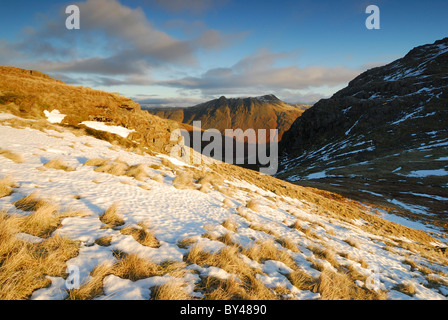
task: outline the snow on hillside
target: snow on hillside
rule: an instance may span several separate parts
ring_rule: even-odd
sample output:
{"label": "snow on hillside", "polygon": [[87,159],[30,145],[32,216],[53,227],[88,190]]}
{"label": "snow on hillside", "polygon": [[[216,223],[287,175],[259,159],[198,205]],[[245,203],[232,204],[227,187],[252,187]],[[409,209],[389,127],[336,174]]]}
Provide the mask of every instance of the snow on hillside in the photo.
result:
{"label": "snow on hillside", "polygon": [[[402,235],[382,237],[366,231],[367,222],[362,219],[349,221],[319,214],[319,207],[307,201],[278,195],[235,177],[225,177],[222,187],[199,191],[200,184],[194,184],[195,188],[176,188],[173,183],[179,170],[187,170],[190,166],[181,166],[179,160],[171,158],[176,170],[165,165],[162,159],[171,159],[167,156],[140,155],[88,136],[76,136],[66,129],[55,131],[10,127],[7,121],[13,118],[2,114],[0,118],[0,149],[20,154],[24,161],[17,163],[0,155],[0,177],[9,176],[19,185],[11,195],[0,198],[0,207],[12,214],[22,216],[30,213],[16,209],[12,203],[37,191],[40,197],[50,200],[61,208],[86,212],[86,216],[64,218],[55,233],[80,242],[79,256],[67,261],[67,266],[79,268],[81,285],[92,279],[91,272],[105,261],[112,265],[118,262],[117,252],[132,254],[157,264],[188,261],[184,274],[176,277],[169,274],[159,275],[133,281],[111,274],[104,277],[103,292],[95,299],[150,299],[155,288],[174,280],[180,282],[184,291],[192,298],[205,298],[200,283],[206,276],[224,280],[233,278],[240,282],[239,275],[209,264],[199,265],[184,259],[193,248],[201,247],[204,252],[217,253],[230,244],[224,240],[226,235],[235,243],[248,250],[258,243],[272,239],[274,248],[291,256],[295,264],[291,265],[280,259],[262,259],[257,261],[244,251],[236,253],[250,267],[259,270],[255,277],[280,298],[301,299],[322,299],[322,291],[300,289],[291,276],[293,272],[300,271],[317,280],[325,270],[337,271],[342,268],[356,273],[355,286],[385,293],[388,299],[445,299],[448,295],[448,270],[446,258],[426,256],[411,248],[414,241]],[[85,165],[89,159],[118,159],[130,166],[144,164],[148,175],[141,178],[95,171],[95,166]],[[68,296],[65,278],[47,276],[51,281],[51,286],[37,290],[32,294],[31,299],[64,299]],[[160,245],[156,247],[145,246],[122,230],[126,227],[141,228],[142,223],[148,226]],[[416,229],[431,231],[435,246],[444,247],[442,231],[434,227],[383,214],[388,221],[410,225]],[[114,228],[107,228],[99,218],[115,202],[125,224]],[[62,160],[74,170],[66,171],[42,167],[45,163],[56,159]],[[42,240],[22,233],[21,238],[36,242]],[[108,246],[100,245],[97,240],[108,237],[110,241]],[[405,286],[414,288],[410,294],[401,289]],[[376,217],[381,214],[373,210],[367,213]],[[224,192],[222,188],[232,189],[233,193]],[[409,248],[401,247],[401,243],[407,243]],[[248,205],[255,198],[256,205]],[[286,238],[292,245],[284,245]],[[187,245],[179,245],[187,240]]]}

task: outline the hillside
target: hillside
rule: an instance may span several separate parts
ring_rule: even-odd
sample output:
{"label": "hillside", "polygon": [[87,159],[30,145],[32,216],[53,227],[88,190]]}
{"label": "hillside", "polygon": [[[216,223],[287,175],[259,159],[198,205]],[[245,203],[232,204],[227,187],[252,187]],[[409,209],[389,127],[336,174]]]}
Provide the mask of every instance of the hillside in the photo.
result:
{"label": "hillside", "polygon": [[[168,153],[173,145],[170,141],[171,132],[180,127],[176,121],[164,120],[152,115],[141,109],[140,105],[128,98],[115,94],[80,86],[67,85],[61,81],[55,80],[40,72],[10,67],[0,67],[0,110],[8,111],[15,115],[31,119],[46,119],[45,112],[56,110],[64,115],[62,123],[73,128],[83,129],[88,133],[129,147]],[[125,138],[116,135],[112,136],[106,132],[99,132],[85,125],[97,122],[109,125],[125,127],[129,130],[129,134]]]}
{"label": "hillside", "polygon": [[[1,83],[0,129],[0,299],[61,300],[112,299],[149,300],[296,300],[447,299],[448,293],[447,225],[425,223],[400,216],[396,210],[358,202],[331,192],[300,186],[254,171],[209,159],[194,165],[188,159],[166,155],[157,143],[137,144],[134,139],[164,137],[173,122],[148,115],[126,98],[86,88],[68,86],[35,72],[7,68],[3,75],[10,80]],[[158,127],[148,129],[143,124],[153,121]],[[89,113],[98,110],[94,118],[89,118]]]}
{"label": "hillside", "polygon": [[399,217],[384,209],[364,205],[325,191],[297,186],[256,172],[225,164],[215,164],[192,166],[162,154],[139,154],[88,135],[77,135],[67,126],[48,123],[45,128],[35,129],[35,120],[20,118],[8,113],[0,113],[0,240],[0,299],[66,299],[73,300],[96,299],[224,300],[233,299],[255,300],[378,299],[445,299],[448,295],[448,259],[446,255],[446,230]]}
{"label": "hillside", "polygon": [[[306,105],[291,105],[284,102],[273,95],[268,95],[260,97],[238,98],[229,98],[224,97],[203,103],[193,107],[185,108],[152,108],[147,111],[160,117],[192,125],[194,121],[201,121],[201,125],[202,129],[217,129],[224,135],[226,129],[241,129],[244,131],[248,129],[279,129],[279,138],[277,139],[281,140],[284,132],[288,130],[293,122],[310,106]],[[263,143],[273,138],[268,136],[266,141],[258,141]]]}
{"label": "hillside", "polygon": [[448,102],[448,37],[433,44],[421,46],[412,50],[404,57],[385,66],[368,70],[350,82],[348,86],[327,99],[321,100],[296,120],[289,131],[285,133],[280,145],[282,167],[277,177],[296,183],[334,191],[358,200],[393,206],[420,215],[436,214],[441,215],[448,213],[448,199],[447,195],[448,181],[448,111],[446,107]]}

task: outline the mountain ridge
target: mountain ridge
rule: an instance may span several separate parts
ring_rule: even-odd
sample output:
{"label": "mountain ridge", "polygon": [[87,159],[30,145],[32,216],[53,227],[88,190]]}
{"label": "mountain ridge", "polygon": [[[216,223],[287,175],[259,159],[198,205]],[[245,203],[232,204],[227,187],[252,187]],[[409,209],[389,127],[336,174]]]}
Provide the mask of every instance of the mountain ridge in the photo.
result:
{"label": "mountain ridge", "polygon": [[[150,113],[156,115],[162,118],[173,120],[190,125],[195,121],[201,121],[201,127],[204,129],[217,129],[224,135],[226,129],[241,129],[244,131],[248,129],[279,129],[279,140],[281,140],[284,132],[288,129],[295,119],[301,115],[310,105],[291,105],[284,102],[279,99],[273,94],[256,97],[232,98],[226,98],[225,96],[190,107],[184,108],[155,108],[145,109]],[[268,134],[267,141],[272,138]]]}
{"label": "mountain ridge", "polygon": [[[297,183],[324,188],[359,198],[364,197],[410,209],[415,212],[448,213],[448,200],[444,195],[448,186],[446,172],[448,168],[446,160],[447,153],[448,133],[446,126],[448,115],[446,107],[448,100],[448,37],[433,43],[414,48],[404,57],[384,66],[370,69],[349,82],[348,86],[334,94],[331,98],[320,100],[293,123],[280,142],[281,170],[276,176]],[[382,201],[380,195],[386,199]]]}

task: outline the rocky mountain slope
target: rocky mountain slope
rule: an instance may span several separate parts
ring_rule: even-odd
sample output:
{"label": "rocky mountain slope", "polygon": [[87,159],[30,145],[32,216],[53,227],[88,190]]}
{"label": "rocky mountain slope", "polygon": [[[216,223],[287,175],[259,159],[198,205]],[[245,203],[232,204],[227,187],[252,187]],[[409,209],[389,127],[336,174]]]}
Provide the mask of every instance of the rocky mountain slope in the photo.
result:
{"label": "rocky mountain slope", "polygon": [[[279,138],[277,139],[281,140],[283,133],[289,129],[291,125],[310,105],[291,105],[284,102],[273,95],[267,95],[260,97],[238,98],[229,98],[223,97],[188,108],[154,108],[147,110],[151,113],[160,117],[165,118],[192,125],[194,121],[201,121],[201,125],[202,129],[217,129],[224,135],[226,129],[241,129],[244,131],[248,129],[279,129]],[[258,141],[263,143],[273,138],[268,135],[265,141]]]}
{"label": "rocky mountain slope", "polygon": [[327,99],[321,100],[303,114],[284,135],[280,147],[282,156],[281,169],[277,177],[303,185],[310,185],[338,192],[360,200],[390,205],[418,214],[448,214],[448,108],[448,38],[433,43],[415,48],[404,57],[385,66],[368,70],[350,82],[348,86]]}

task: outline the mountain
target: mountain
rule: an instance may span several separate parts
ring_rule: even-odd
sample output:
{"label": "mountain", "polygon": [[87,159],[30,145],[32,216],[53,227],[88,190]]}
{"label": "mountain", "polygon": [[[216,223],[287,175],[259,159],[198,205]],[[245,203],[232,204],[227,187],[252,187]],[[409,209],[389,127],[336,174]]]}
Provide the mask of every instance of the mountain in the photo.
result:
{"label": "mountain", "polygon": [[393,206],[419,214],[448,214],[448,108],[448,37],[434,43],[413,48],[406,56],[387,65],[368,70],[350,82],[348,86],[327,99],[321,100],[295,121],[280,143],[281,157],[281,169],[276,176],[298,184],[312,186],[335,191],[355,199]]}
{"label": "mountain", "polygon": [[[244,131],[248,129],[279,129],[279,140],[281,140],[284,132],[289,129],[291,125],[310,105],[291,105],[284,102],[279,99],[274,95],[264,95],[266,96],[242,98],[227,98],[223,96],[217,99],[210,101],[188,108],[152,108],[147,111],[160,117],[173,120],[191,125],[193,125],[193,121],[201,121],[201,129],[217,129],[224,135],[226,129],[241,129]],[[273,138],[268,135],[265,141],[258,142],[266,142]]]}

